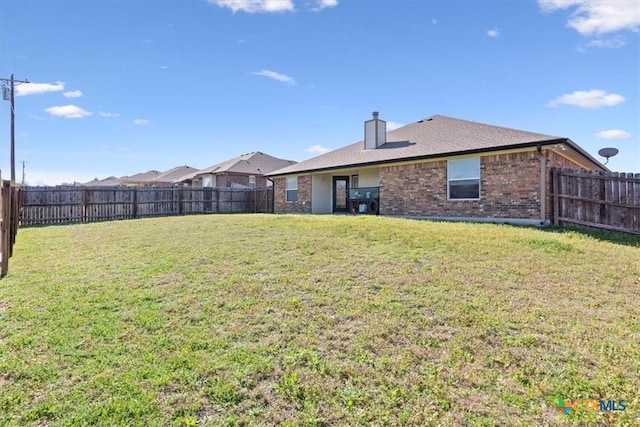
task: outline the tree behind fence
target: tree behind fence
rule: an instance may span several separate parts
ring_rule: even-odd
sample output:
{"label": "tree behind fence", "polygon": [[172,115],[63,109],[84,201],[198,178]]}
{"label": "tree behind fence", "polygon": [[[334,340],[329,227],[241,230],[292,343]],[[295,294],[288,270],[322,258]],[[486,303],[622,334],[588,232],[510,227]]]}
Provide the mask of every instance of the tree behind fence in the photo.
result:
{"label": "tree behind fence", "polygon": [[552,173],[553,223],[562,225],[571,224],[636,234],[640,234],[640,173],[599,172],[553,168]]}
{"label": "tree behind fence", "polygon": [[90,187],[60,186],[62,187],[24,187],[22,193],[21,226],[36,225],[63,224],[178,215],[214,213],[238,213],[271,212],[272,189],[250,189],[228,188],[193,187]]}

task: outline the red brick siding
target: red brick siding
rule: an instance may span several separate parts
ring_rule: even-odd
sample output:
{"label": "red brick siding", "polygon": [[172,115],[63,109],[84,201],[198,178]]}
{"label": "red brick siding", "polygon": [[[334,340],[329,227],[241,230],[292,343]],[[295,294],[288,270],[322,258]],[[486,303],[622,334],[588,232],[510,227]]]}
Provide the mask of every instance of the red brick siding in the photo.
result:
{"label": "red brick siding", "polygon": [[285,196],[286,184],[286,177],[280,177],[274,178],[274,211],[277,213],[311,213],[311,175],[304,175],[302,176],[298,176],[298,200],[295,202],[286,202]]}
{"label": "red brick siding", "polygon": [[447,201],[447,160],[396,166],[383,166],[380,170],[381,193],[380,198],[380,213],[384,215],[402,215],[456,217],[505,218],[536,219],[540,217],[540,182],[539,178],[540,162],[538,152],[527,152],[481,156],[481,198],[476,201]]}

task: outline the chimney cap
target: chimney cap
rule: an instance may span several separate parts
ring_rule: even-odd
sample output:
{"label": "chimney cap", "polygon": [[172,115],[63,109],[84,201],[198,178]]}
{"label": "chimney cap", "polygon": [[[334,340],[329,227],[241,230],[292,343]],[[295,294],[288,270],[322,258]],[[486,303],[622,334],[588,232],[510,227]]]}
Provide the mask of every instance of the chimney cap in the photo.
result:
{"label": "chimney cap", "polygon": [[377,111],[373,111],[372,116],[373,114],[373,119],[378,119],[379,116],[379,112]]}

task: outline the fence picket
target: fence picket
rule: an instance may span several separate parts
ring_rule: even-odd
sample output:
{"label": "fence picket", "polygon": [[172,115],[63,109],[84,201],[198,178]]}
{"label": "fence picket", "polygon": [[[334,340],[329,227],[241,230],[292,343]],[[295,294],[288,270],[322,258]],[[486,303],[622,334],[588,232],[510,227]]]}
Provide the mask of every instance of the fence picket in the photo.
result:
{"label": "fence picket", "polygon": [[273,193],[272,188],[262,189],[191,187],[23,187],[21,220],[23,225],[67,224],[77,222],[89,222],[188,214],[246,212],[269,212],[268,201]]}
{"label": "fence picket", "polygon": [[555,224],[573,224],[636,234],[640,234],[640,174],[586,171],[554,168],[552,172],[553,184],[553,220]]}

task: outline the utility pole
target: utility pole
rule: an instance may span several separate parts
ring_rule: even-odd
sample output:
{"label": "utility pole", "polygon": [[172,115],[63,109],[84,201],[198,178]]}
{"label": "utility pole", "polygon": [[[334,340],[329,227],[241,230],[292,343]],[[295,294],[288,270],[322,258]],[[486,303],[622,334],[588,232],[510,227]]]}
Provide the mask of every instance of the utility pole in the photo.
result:
{"label": "utility pole", "polygon": [[11,166],[11,184],[15,184],[15,88],[16,84],[25,83],[29,83],[29,80],[15,80],[12,73],[9,79],[0,78],[0,80],[6,83],[10,83],[10,87],[3,86],[3,98],[10,101],[11,109],[11,118],[10,122],[11,130],[11,147],[10,152],[11,160],[10,158]]}

